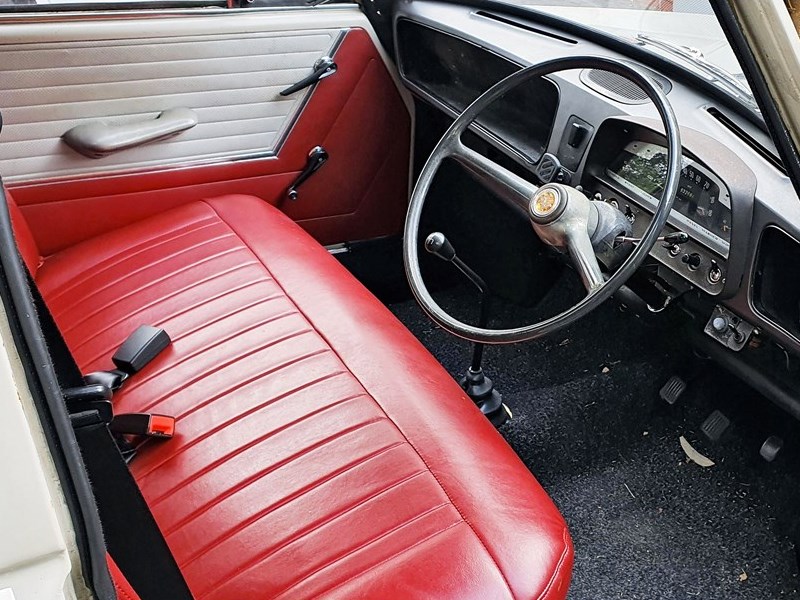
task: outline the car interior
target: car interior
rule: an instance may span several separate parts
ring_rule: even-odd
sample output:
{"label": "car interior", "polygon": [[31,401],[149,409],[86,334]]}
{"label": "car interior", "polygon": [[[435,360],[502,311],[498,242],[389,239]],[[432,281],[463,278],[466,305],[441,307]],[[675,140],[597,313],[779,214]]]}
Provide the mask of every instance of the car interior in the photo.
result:
{"label": "car interior", "polygon": [[526,0],[365,0],[361,3],[185,0],[170,3],[0,4],[0,233],[3,300],[72,519],[80,576],[96,598],[348,598],[800,598],[796,549],[800,398],[800,200],[768,93],[726,3],[703,0]]}

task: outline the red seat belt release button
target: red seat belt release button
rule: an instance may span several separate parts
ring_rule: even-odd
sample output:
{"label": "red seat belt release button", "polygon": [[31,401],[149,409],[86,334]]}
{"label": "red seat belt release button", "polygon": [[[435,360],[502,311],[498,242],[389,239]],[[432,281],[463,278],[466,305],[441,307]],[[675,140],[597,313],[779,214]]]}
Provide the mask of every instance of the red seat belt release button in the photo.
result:
{"label": "red seat belt release button", "polygon": [[160,437],[169,438],[173,437],[175,430],[175,418],[170,416],[154,414],[150,416],[150,421],[148,435],[155,437]]}
{"label": "red seat belt release button", "polygon": [[175,417],[160,414],[138,413],[127,413],[125,414],[115,415],[112,420],[110,426],[111,431],[120,434],[139,435],[158,438],[172,438],[175,431]]}

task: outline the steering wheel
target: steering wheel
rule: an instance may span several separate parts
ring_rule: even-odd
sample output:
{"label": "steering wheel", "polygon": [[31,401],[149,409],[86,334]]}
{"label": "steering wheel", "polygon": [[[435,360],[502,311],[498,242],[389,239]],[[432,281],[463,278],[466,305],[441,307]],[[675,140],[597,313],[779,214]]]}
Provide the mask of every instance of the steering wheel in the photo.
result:
{"label": "steering wheel", "polygon": [[[403,252],[406,272],[411,289],[417,301],[432,320],[456,336],[476,342],[502,344],[533,340],[553,333],[572,324],[596,308],[618,290],[642,264],[666,224],[677,191],[681,168],[681,146],[679,128],[671,106],[661,88],[636,68],[618,60],[603,57],[575,56],[547,61],[515,72],[486,91],[461,113],[440,140],[423,168],[411,197],[405,223]],[[586,68],[600,69],[623,76],[642,88],[655,105],[663,124],[667,140],[667,169],[663,192],[652,219],[642,238],[622,265],[606,279],[599,265],[592,243],[592,235],[603,227],[610,211],[622,215],[608,203],[590,200],[575,187],[551,183],[538,187],[463,144],[460,136],[484,109],[497,99],[526,81],[561,71]],[[421,273],[418,254],[420,217],[434,176],[444,160],[449,158],[457,161],[475,178],[507,202],[523,209],[530,219],[534,230],[544,243],[567,251],[588,292],[583,299],[563,312],[540,322],[512,329],[495,329],[476,327],[457,320],[439,306],[428,291]]]}

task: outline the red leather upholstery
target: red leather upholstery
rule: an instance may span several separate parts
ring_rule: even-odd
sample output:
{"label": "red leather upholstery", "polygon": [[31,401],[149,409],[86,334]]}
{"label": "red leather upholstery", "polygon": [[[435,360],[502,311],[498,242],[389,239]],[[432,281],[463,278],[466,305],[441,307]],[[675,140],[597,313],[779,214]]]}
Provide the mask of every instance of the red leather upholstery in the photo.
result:
{"label": "red leather upholstery", "polygon": [[[83,371],[109,368],[112,351],[141,323],[163,326],[174,343],[115,396],[116,411],[158,411],[178,417],[175,439],[149,443],[132,463],[132,470],[196,598],[207,599],[335,597],[340,598],[565,598],[572,561],[572,546],[562,516],[520,460],[431,355],[374,297],[289,218],[254,197],[230,196],[189,204],[86,242],[48,258],[36,274],[39,287]],[[475,461],[479,457],[493,456],[492,464]]]}
{"label": "red leather upholstery", "polygon": [[117,596],[117,600],[140,600],[139,596],[132,587],[125,576],[113,560],[110,555],[106,555],[108,568],[114,585]]}
{"label": "red leather upholstery", "polygon": [[39,250],[29,226],[26,220],[18,207],[11,197],[10,192],[5,191],[9,208],[9,211],[18,249],[29,272],[35,277],[39,267],[44,262],[40,255]]}

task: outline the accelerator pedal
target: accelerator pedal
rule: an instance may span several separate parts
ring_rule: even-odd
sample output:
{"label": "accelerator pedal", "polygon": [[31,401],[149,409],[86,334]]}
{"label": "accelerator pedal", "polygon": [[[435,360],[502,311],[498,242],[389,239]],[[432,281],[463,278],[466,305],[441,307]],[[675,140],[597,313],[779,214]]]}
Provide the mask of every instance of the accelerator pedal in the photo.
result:
{"label": "accelerator pedal", "polygon": [[766,462],[773,462],[782,448],[784,443],[782,438],[776,435],[770,435],[762,445],[759,452],[761,456]]}

